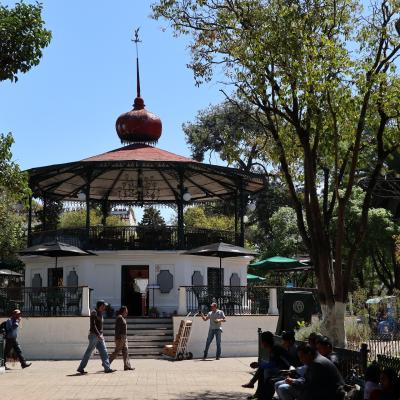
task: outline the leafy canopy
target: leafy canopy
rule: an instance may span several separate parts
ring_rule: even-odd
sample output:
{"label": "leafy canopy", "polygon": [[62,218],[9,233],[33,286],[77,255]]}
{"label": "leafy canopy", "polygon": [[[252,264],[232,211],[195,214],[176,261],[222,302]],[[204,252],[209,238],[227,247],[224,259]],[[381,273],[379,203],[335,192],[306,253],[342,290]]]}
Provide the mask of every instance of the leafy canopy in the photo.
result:
{"label": "leafy canopy", "polygon": [[9,80],[16,82],[18,79],[17,74],[20,72],[25,73],[38,64],[42,56],[42,49],[49,45],[51,38],[51,32],[45,29],[42,17],[42,6],[40,3],[32,4],[26,4],[22,2],[17,2],[14,8],[10,8],[0,3],[0,81]]}

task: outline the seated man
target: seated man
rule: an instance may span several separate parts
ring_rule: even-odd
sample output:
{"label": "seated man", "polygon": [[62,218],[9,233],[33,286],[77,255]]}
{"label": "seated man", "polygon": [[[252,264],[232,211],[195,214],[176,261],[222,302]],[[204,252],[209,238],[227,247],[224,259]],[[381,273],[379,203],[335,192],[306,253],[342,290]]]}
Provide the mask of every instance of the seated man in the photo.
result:
{"label": "seated man", "polygon": [[287,351],[288,355],[288,360],[290,364],[290,366],[296,367],[300,366],[300,362],[298,358],[297,351],[297,347],[295,337],[295,333],[292,331],[283,331],[281,336],[282,338],[282,347]]}
{"label": "seated man", "polygon": [[267,331],[261,334],[261,346],[266,349],[268,353],[269,359],[268,361],[254,362],[250,364],[250,368],[257,368],[257,370],[250,382],[246,384],[242,385],[242,387],[249,388],[253,388],[255,383],[258,382],[257,390],[254,396],[248,397],[252,399],[271,399],[275,391],[274,385],[271,378],[279,376],[280,370],[287,369],[290,367],[289,356],[286,350],[280,346],[274,344],[274,336],[271,332]]}
{"label": "seated man", "polygon": [[287,378],[285,382],[295,387],[301,393],[299,398],[306,400],[310,399],[315,400],[342,400],[345,398],[344,383],[342,376],[336,366],[329,360],[318,353],[314,348],[309,345],[303,345],[299,347],[298,352],[300,360],[307,367],[305,371],[304,378],[300,380],[296,380],[292,378]]}
{"label": "seated man", "polygon": [[330,340],[327,336],[322,336],[324,337],[319,337],[316,342],[316,347],[318,352],[323,356],[327,358],[332,362],[336,365],[335,366],[339,368],[339,360],[337,354],[333,352],[333,348],[332,344]]}

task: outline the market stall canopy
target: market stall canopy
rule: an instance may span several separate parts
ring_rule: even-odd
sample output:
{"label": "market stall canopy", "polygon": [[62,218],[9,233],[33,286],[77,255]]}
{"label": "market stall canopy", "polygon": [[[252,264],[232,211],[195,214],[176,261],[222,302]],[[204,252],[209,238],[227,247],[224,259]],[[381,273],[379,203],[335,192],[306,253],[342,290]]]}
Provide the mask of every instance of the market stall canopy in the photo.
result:
{"label": "market stall canopy", "polygon": [[59,257],[69,257],[80,256],[97,255],[89,251],[83,250],[75,246],[69,244],[56,241],[51,242],[32,246],[18,252],[19,255],[24,256],[35,255],[40,256],[51,257],[55,258],[55,268],[57,268],[57,261]]}
{"label": "market stall canopy", "polygon": [[247,274],[247,281],[252,283],[255,282],[260,282],[265,280],[266,278],[261,277],[256,275],[251,274]]}
{"label": "market stall canopy", "polygon": [[192,249],[183,253],[184,254],[213,257],[224,258],[246,256],[254,256],[258,254],[256,251],[242,247],[229,244],[221,242],[211,244]]}
{"label": "market stall canopy", "polygon": [[7,269],[0,269],[0,276],[7,276],[22,277],[23,275],[23,274]]}
{"label": "market stall canopy", "polygon": [[378,304],[382,302],[388,301],[394,299],[396,299],[396,296],[383,296],[381,297],[372,298],[367,300],[366,299],[366,304]]}
{"label": "market stall canopy", "polygon": [[90,200],[99,201],[142,203],[176,203],[182,187],[189,193],[192,201],[210,201],[233,198],[238,195],[239,189],[249,193],[256,193],[264,187],[263,175],[248,173],[238,169],[201,163],[194,160],[165,151],[143,143],[136,143],[79,161],[28,169],[30,184],[34,197],[45,196],[56,200],[73,201],[84,200],[84,195],[88,189]]}
{"label": "market stall canopy", "polygon": [[285,257],[277,256],[272,257],[249,264],[249,268],[261,268],[270,271],[295,271],[308,270],[312,268],[310,266],[295,259]]}

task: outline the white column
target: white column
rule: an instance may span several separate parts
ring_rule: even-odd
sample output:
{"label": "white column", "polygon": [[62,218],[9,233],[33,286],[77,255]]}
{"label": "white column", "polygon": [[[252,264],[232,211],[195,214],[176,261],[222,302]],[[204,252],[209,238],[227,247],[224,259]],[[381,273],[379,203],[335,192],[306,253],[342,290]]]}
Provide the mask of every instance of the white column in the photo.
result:
{"label": "white column", "polygon": [[82,287],[82,306],[81,315],[84,316],[90,316],[90,291],[89,287],[85,286],[86,287]]}
{"label": "white column", "polygon": [[187,306],[186,291],[186,287],[179,287],[178,292],[179,292],[179,296],[178,311],[177,310],[178,315],[187,315]]}
{"label": "white column", "polygon": [[268,314],[274,315],[278,315],[279,313],[277,305],[277,288],[270,288],[269,291],[269,305]]}

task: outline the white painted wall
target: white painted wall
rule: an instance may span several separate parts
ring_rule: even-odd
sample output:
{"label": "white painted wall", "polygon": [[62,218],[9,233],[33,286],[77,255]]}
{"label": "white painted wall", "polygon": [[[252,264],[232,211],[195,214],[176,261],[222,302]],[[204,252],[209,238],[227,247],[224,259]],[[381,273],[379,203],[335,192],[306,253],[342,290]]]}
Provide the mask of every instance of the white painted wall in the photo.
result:
{"label": "white painted wall", "polygon": [[[81,359],[87,347],[88,341],[89,321],[89,317],[42,317],[44,318],[36,317],[32,318],[26,317],[22,319],[19,332],[19,341],[24,355],[27,360],[54,360]],[[0,319],[0,323],[6,319]]]}
{"label": "white painted wall", "polygon": [[[268,330],[275,333],[278,320],[278,316],[226,316],[227,321],[223,324],[222,343],[222,357],[258,357],[258,327],[264,331]],[[190,318],[193,322],[190,339],[188,345],[188,351],[192,352],[195,358],[202,358],[209,328],[209,321],[205,322],[199,317]],[[177,334],[182,317],[173,317],[174,338]],[[210,357],[215,356],[216,346],[214,340],[210,347],[208,355]]]}
{"label": "white painted wall", "polygon": [[[154,289],[154,304],[160,312],[171,314],[178,309],[179,302],[178,292],[179,286],[191,286],[193,271],[201,271],[203,278],[204,285],[207,285],[207,267],[219,268],[219,258],[213,257],[202,257],[187,255],[181,255],[182,251],[139,251],[126,250],[122,251],[96,251],[97,256],[93,256],[62,258],[58,258],[58,267],[63,268],[65,284],[69,272],[74,268],[78,276],[80,286],[87,286],[93,289],[91,307],[98,299],[103,299],[111,304],[115,308],[119,308],[121,304],[121,265],[149,265],[149,284],[156,284],[159,271],[165,269],[169,270],[173,276],[174,286],[170,293],[161,293],[158,289]],[[46,257],[29,256],[22,258],[26,265],[25,278],[26,286],[32,286],[32,279],[35,273],[40,273],[42,278],[43,286],[47,286],[48,268],[54,268],[54,259]],[[224,277],[224,285],[228,286],[232,272],[240,276],[240,284],[244,286],[247,284],[247,266],[251,259],[246,257],[223,259]],[[149,305],[153,306],[153,290],[150,290]]]}

